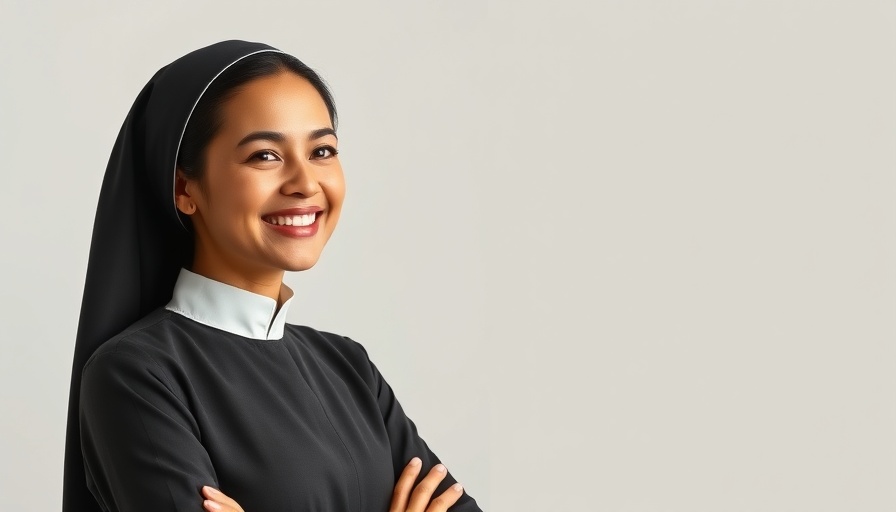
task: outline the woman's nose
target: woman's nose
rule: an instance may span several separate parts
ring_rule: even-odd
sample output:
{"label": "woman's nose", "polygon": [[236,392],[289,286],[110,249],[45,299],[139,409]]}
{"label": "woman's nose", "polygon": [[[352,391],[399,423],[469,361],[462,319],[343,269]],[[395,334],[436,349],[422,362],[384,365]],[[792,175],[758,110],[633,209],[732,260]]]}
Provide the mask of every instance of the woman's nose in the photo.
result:
{"label": "woman's nose", "polygon": [[303,161],[296,162],[286,168],[288,175],[282,186],[282,190],[285,195],[300,195],[306,197],[313,196],[322,190],[317,178],[315,168],[308,162]]}

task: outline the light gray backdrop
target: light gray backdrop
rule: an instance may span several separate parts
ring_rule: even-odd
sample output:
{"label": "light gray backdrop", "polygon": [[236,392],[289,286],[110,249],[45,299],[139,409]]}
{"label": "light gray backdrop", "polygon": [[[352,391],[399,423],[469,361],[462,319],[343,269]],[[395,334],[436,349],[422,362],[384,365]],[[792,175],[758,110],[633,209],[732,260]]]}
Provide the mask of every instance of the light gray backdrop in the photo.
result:
{"label": "light gray backdrop", "polygon": [[209,2],[1,1],[0,14],[0,192],[2,199],[2,358],[0,362],[0,509],[23,511],[59,510],[70,365],[94,211],[103,172],[116,134],[137,92],[158,68],[192,49],[231,37],[268,42],[304,59],[331,83],[341,113],[340,144],[349,190],[340,225],[316,268],[287,278],[299,296],[288,320],[348,335],[364,344],[433,448],[488,511],[879,511],[896,509],[896,17],[896,1],[548,1]]}

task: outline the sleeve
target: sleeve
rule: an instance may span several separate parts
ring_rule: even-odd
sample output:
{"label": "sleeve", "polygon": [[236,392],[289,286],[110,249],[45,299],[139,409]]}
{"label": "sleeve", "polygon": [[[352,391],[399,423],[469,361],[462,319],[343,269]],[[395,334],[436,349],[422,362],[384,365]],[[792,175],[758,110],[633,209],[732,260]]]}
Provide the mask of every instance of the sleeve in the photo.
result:
{"label": "sleeve", "polygon": [[[416,456],[422,460],[422,471],[417,483],[427,474],[429,470],[441,461],[419,435],[415,424],[405,413],[390,386],[370,359],[369,355],[362,345],[348,338],[361,348],[371,369],[372,391],[376,394],[377,400],[389,438],[391,449],[396,483],[399,476],[411,459]],[[453,512],[483,512],[475,500],[464,489],[464,494],[449,510]],[[432,495],[437,496],[446,490],[457,481],[451,473],[449,467],[449,472]]]}
{"label": "sleeve", "polygon": [[172,390],[165,373],[151,357],[138,349],[127,349],[97,354],[83,369],[80,397],[81,442],[88,487],[104,511],[113,512],[169,511],[198,512],[203,510],[202,485],[218,486],[217,478],[208,454],[201,443],[198,427],[189,409]]}

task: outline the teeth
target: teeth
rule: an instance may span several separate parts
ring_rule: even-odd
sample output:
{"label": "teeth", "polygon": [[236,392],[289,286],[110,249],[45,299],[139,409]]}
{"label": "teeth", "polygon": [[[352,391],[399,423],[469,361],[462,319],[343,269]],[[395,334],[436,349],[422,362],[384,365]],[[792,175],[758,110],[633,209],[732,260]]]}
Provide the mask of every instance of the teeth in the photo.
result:
{"label": "teeth", "polygon": [[273,216],[265,218],[266,221],[272,224],[279,225],[304,226],[310,225],[315,221],[316,213],[310,213],[312,214],[289,216]]}

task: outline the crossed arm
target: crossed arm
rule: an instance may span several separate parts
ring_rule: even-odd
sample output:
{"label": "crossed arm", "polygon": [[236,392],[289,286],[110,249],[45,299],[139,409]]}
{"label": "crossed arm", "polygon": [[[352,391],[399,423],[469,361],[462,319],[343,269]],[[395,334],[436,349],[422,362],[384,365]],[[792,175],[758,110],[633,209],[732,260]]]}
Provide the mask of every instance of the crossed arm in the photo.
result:
{"label": "crossed arm", "polygon": [[[420,474],[422,461],[416,457],[410,461],[401,474],[393,492],[389,512],[446,512],[463,494],[463,488],[458,482],[453,485],[436,497],[432,498],[433,493],[438,485],[445,477],[447,470],[443,465],[439,464],[432,468],[419,484],[415,488],[414,483]],[[210,512],[245,512],[237,502],[223,493],[219,490],[209,486],[204,486],[202,492],[205,499],[202,505]]]}
{"label": "crossed arm", "polygon": [[[121,349],[97,355],[84,369],[81,392],[81,409],[82,447],[88,479],[88,486],[104,511],[152,511],[163,510],[198,512],[201,503],[209,511],[243,511],[239,504],[219,491],[219,480],[209,454],[201,441],[199,426],[186,402],[173,388],[171,377],[142,350],[122,345]],[[363,356],[369,364],[369,385],[376,398],[392,448],[393,467],[402,469],[396,476],[389,512],[438,512],[447,510],[468,512],[481,511],[475,501],[466,494],[417,434],[414,424],[404,413],[390,388],[363,351]]]}

